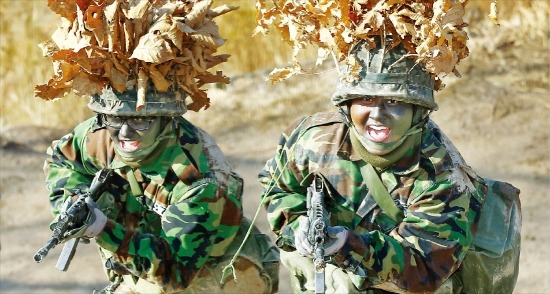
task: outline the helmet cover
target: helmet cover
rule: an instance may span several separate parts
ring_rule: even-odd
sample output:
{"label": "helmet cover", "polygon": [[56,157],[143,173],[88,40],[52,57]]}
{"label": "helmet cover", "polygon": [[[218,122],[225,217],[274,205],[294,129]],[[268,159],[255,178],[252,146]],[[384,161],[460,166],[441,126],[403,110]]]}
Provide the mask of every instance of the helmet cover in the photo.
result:
{"label": "helmet cover", "polygon": [[181,91],[156,92],[153,87],[149,87],[146,95],[146,99],[144,103],[138,107],[137,93],[137,89],[128,90],[123,93],[105,87],[100,95],[95,94],[91,96],[88,106],[93,112],[119,116],[165,116],[174,117],[183,115],[187,110],[185,103],[185,92]]}
{"label": "helmet cover", "polygon": [[413,58],[406,57],[409,53],[403,45],[399,44],[392,48],[380,45],[378,41],[375,48],[369,49],[366,41],[359,41],[350,51],[351,62],[341,67],[339,82],[331,99],[334,105],[339,105],[354,98],[365,96],[387,97],[395,100],[422,106],[432,110],[438,109],[433,96],[435,82],[431,75],[423,69],[421,64],[417,64]]}

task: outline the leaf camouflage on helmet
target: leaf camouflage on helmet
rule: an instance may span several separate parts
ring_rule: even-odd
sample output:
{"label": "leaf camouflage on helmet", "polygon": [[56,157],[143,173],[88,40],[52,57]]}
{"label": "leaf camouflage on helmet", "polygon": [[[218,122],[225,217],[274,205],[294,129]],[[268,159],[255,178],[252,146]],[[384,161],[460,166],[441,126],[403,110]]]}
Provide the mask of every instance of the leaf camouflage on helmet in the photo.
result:
{"label": "leaf camouflage on helmet", "polygon": [[392,43],[378,38],[376,47],[370,50],[365,42],[361,41],[352,48],[349,59],[351,60],[348,64],[341,66],[339,82],[331,99],[333,103],[338,106],[351,99],[366,96],[375,96],[418,105],[431,110],[437,110],[437,105],[434,100],[434,81],[429,73],[424,70],[422,64],[416,64],[402,44],[392,47],[388,46]]}
{"label": "leaf camouflage on helmet", "polygon": [[[394,45],[401,44],[414,56],[416,63],[422,63],[430,74],[440,78],[452,73],[457,74],[456,65],[470,54],[467,45],[468,36],[465,29],[468,25],[463,19],[467,2],[459,0],[409,1],[366,0],[338,1],[289,1],[285,0],[267,1],[258,0],[256,5],[257,9],[257,26],[255,33],[267,34],[271,25],[279,31],[283,40],[292,46],[293,52],[291,65],[282,69],[274,69],[267,78],[274,83],[305,72],[298,59],[298,54],[309,46],[314,46],[318,50],[316,65],[321,64],[331,55],[336,63],[347,63],[351,47],[362,40],[366,42],[369,49],[375,47],[374,39],[381,36],[393,36]],[[440,90],[445,86],[438,81],[435,89]]]}
{"label": "leaf camouflage on helmet", "polygon": [[145,103],[149,85],[160,93],[184,91],[191,100],[187,108],[193,111],[208,108],[210,101],[202,85],[213,83],[229,83],[229,79],[219,71],[212,73],[211,68],[229,59],[227,54],[215,55],[218,48],[225,43],[220,35],[214,18],[238,8],[227,4],[212,9],[213,0],[197,0],[185,1],[171,0],[149,1],[72,1],[53,0],[48,2],[48,6],[61,17],[61,24],[50,40],[39,44],[43,51],[43,55],[52,59],[55,75],[45,84],[35,86],[35,96],[47,100],[61,99],[71,91],[80,96],[100,95],[104,89],[110,89],[122,93],[133,89],[138,91],[137,104],[138,109]]}

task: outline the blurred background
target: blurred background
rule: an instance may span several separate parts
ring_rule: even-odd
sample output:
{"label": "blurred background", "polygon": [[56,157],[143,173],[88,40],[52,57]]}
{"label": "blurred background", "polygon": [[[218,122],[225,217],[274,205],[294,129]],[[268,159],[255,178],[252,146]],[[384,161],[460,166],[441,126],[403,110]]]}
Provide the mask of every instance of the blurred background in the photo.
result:
{"label": "blurred background", "polygon": [[[449,77],[442,80],[447,86],[435,96],[440,109],[431,116],[453,141],[467,161],[480,175],[508,181],[521,189],[523,216],[522,249],[519,278],[515,293],[550,293],[550,220],[547,215],[550,194],[550,0],[498,0],[500,26],[494,25],[488,17],[491,0],[469,0],[464,19],[469,23],[468,29],[470,55],[457,66],[463,78]],[[43,56],[37,44],[49,39],[60,19],[47,6],[47,0],[0,0],[0,293],[91,293],[91,289],[103,287],[106,281],[93,246],[81,246],[67,274],[53,269],[59,251],[53,251],[41,265],[32,261],[32,256],[50,235],[47,225],[51,219],[41,167],[49,144],[92,114],[86,107],[87,99],[69,96],[52,103],[33,97],[34,85],[46,83],[52,75],[51,62]],[[187,118],[213,135],[237,171],[245,180],[244,202],[246,215],[253,219],[259,205],[261,192],[256,176],[267,159],[273,156],[280,131],[297,117],[320,111],[334,109],[329,100],[337,81],[336,67],[328,61],[314,74],[296,76],[286,81],[272,85],[264,79],[273,68],[289,65],[292,49],[283,43],[276,30],[265,36],[259,35],[252,37],[256,16],[254,0],[214,0],[214,6],[228,4],[241,7],[237,11],[216,18],[223,37],[228,39],[219,52],[231,54],[229,61],[218,68],[233,80],[229,85],[213,85],[207,90],[212,101],[210,109],[184,114]],[[289,293],[289,288],[286,270],[281,269],[280,293]],[[304,64],[312,64],[317,56],[312,49],[299,57]],[[263,211],[259,210],[257,223],[265,232],[269,231]]]}

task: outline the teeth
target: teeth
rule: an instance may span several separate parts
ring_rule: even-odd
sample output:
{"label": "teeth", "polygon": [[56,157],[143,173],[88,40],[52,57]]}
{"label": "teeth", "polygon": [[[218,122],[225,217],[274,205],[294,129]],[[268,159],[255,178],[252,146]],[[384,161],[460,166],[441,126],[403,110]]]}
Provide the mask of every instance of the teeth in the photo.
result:
{"label": "teeth", "polygon": [[371,128],[378,131],[387,129],[386,127],[382,126],[370,126],[370,128]]}

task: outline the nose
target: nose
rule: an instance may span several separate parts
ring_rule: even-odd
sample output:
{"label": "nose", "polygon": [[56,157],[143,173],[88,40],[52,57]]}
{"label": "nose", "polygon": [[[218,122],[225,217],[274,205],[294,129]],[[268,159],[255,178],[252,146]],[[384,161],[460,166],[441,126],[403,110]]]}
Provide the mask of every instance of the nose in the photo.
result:
{"label": "nose", "polygon": [[374,119],[383,117],[385,114],[385,109],[384,104],[382,101],[378,101],[372,106],[371,107],[369,116]]}
{"label": "nose", "polygon": [[135,134],[135,130],[133,128],[129,127],[127,121],[124,121],[119,131],[119,138],[124,139],[130,139]]}

